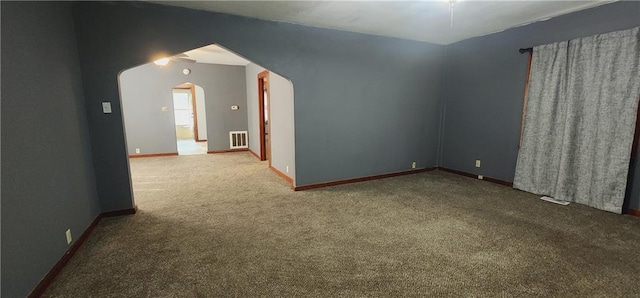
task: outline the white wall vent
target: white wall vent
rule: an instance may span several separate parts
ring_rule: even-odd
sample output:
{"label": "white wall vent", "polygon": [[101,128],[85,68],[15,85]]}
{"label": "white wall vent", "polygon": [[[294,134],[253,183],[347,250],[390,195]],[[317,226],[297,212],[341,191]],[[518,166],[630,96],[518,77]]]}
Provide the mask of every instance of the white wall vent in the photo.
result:
{"label": "white wall vent", "polygon": [[247,131],[231,131],[229,132],[230,144],[230,149],[233,149],[248,148]]}

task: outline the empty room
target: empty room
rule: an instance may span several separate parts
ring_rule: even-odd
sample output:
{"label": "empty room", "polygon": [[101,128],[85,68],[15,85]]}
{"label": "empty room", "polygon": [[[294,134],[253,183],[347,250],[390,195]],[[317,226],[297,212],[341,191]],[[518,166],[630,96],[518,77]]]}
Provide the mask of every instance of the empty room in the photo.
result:
{"label": "empty room", "polygon": [[[437,1],[399,1],[1,2],[1,177],[1,297],[323,297],[470,296],[637,297],[640,280],[640,146],[640,1],[499,1],[445,0]],[[193,50],[226,51],[241,59],[232,64],[208,60]]]}

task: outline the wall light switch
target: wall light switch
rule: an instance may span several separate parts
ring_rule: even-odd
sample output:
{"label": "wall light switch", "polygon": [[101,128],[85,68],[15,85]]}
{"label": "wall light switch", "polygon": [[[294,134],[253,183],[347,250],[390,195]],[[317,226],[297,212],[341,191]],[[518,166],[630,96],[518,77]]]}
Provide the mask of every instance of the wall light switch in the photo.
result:
{"label": "wall light switch", "polygon": [[168,112],[168,110],[169,110],[167,106],[162,106],[161,111],[164,112]]}
{"label": "wall light switch", "polygon": [[111,104],[110,102],[104,101],[103,103],[102,101],[102,105],[103,113],[106,114],[110,114],[112,113]]}
{"label": "wall light switch", "polygon": [[475,167],[480,168],[481,166],[481,160],[476,160],[475,163]]}
{"label": "wall light switch", "polygon": [[286,166],[286,173],[289,173],[289,166]]}
{"label": "wall light switch", "polygon": [[72,237],[70,229],[68,229],[65,234],[66,236],[67,244],[70,244],[72,241]]}

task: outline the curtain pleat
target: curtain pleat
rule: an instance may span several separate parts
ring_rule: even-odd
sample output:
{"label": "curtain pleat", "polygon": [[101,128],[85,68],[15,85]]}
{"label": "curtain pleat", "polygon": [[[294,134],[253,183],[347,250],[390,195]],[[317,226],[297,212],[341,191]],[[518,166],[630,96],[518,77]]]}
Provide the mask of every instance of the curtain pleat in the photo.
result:
{"label": "curtain pleat", "polygon": [[543,195],[552,195],[555,191],[560,160],[560,150],[551,150],[562,146],[566,104],[565,100],[568,56],[568,42],[560,42],[552,44],[535,47],[533,54],[530,72],[529,87],[524,129],[516,167],[516,173],[514,181],[514,187],[525,191]]}
{"label": "curtain pleat", "polygon": [[559,200],[575,202],[612,212],[621,213],[624,198],[640,90],[640,27],[627,30],[592,36],[534,48],[530,80],[529,95],[522,144],[518,157],[514,187],[523,190],[538,194],[551,196]]}

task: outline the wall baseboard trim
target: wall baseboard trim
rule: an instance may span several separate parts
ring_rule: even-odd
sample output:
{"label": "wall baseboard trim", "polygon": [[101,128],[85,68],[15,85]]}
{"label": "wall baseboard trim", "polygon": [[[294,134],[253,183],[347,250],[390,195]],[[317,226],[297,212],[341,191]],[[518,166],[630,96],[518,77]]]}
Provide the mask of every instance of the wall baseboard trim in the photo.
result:
{"label": "wall baseboard trim", "polygon": [[71,245],[62,257],[36,286],[31,292],[28,296],[29,298],[36,297],[41,297],[49,286],[53,283],[59,274],[76,252],[86,241],[91,233],[94,231],[98,223],[101,219],[101,215],[98,215],[89,225],[77,240],[71,244]]}
{"label": "wall baseboard trim", "polygon": [[249,151],[249,149],[247,148],[243,148],[239,149],[235,149],[219,150],[211,150],[206,153],[211,154],[225,153],[240,152]]}
{"label": "wall baseboard trim", "polygon": [[153,157],[172,156],[177,156],[179,155],[178,152],[170,152],[166,153],[162,153],[144,154],[137,154],[129,155],[129,158],[136,158]]}
{"label": "wall baseboard trim", "polygon": [[301,186],[297,186],[293,188],[296,191],[301,191],[332,186],[361,182],[372,180],[376,180],[381,179],[393,177],[421,173],[436,170],[436,167],[431,167],[429,168],[424,168],[405,171],[395,172],[385,174],[368,176],[356,178],[341,180],[334,181],[322,183],[305,185]]}
{"label": "wall baseboard trim", "polygon": [[[443,171],[463,176],[471,178],[478,179],[478,175],[462,171],[447,168],[441,167],[437,167],[437,169]],[[482,180],[502,185],[511,187],[513,186],[513,182],[506,181],[489,177],[484,176]]]}
{"label": "wall baseboard trim", "polygon": [[112,217],[137,214],[138,209],[136,205],[134,208],[125,209],[112,211],[101,213],[100,216],[101,218]]}
{"label": "wall baseboard trim", "polygon": [[86,241],[95,229],[100,221],[104,218],[125,215],[131,215],[137,213],[137,205],[133,208],[106,212],[98,214],[95,218],[78,238],[70,246],[62,257],[28,295],[27,297],[32,298],[41,297],[49,286],[54,282],[60,273],[73,256]]}
{"label": "wall baseboard trim", "polygon": [[292,184],[291,185],[293,189],[293,179],[285,174],[279,170],[272,166],[268,167],[275,173],[279,176],[285,180],[290,184]]}
{"label": "wall baseboard trim", "polygon": [[260,160],[260,156],[250,149],[248,150],[250,154],[251,154],[259,160]]}
{"label": "wall baseboard trim", "polygon": [[[475,179],[477,179],[477,175],[466,172],[450,169],[449,168],[437,167],[437,169],[443,171],[448,172],[459,175]],[[483,180],[494,183],[510,187],[513,187],[513,182],[506,181],[498,179],[488,177],[484,176]],[[627,214],[640,217],[640,210],[630,209],[628,209],[626,213]]]}

